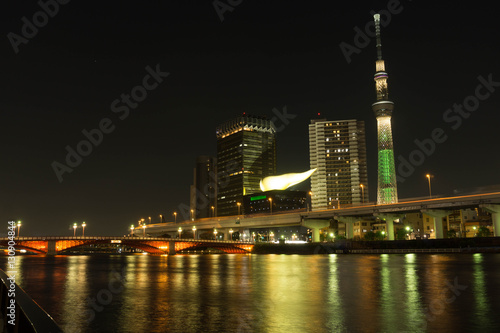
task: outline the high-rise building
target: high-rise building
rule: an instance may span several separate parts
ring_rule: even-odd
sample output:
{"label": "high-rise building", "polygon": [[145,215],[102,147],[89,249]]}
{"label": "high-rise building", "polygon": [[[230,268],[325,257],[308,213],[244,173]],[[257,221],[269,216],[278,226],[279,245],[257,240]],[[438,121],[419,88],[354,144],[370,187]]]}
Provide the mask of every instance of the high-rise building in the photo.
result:
{"label": "high-rise building", "polygon": [[364,122],[353,119],[329,121],[325,119],[314,119],[309,126],[310,167],[318,170],[311,175],[312,209],[317,210],[342,207],[343,204],[360,204],[368,202],[368,185],[365,130]]}
{"label": "high-rise building", "polygon": [[217,216],[238,215],[238,204],[243,204],[243,195],[260,192],[260,179],[276,174],[276,129],[274,123],[265,117],[248,116],[244,114],[242,116],[224,123],[217,127],[216,133],[217,141],[217,165],[218,175]]}
{"label": "high-rise building", "polygon": [[217,159],[214,157],[202,155],[197,157],[196,161],[196,165],[194,169],[193,184],[191,187],[190,212],[190,219],[211,217],[213,212],[215,212],[217,205],[217,168],[216,170]]}
{"label": "high-rise building", "polygon": [[385,64],[382,58],[380,31],[380,15],[375,13],[374,18],[376,30],[376,43],[377,51],[376,72],[374,76],[377,97],[377,101],[371,105],[376,117],[378,129],[378,177],[377,200],[377,204],[384,204],[397,203],[398,201],[396,177],[394,157],[392,131],[391,119],[394,106],[394,103],[388,99],[388,87],[387,83],[388,75],[385,71]]}

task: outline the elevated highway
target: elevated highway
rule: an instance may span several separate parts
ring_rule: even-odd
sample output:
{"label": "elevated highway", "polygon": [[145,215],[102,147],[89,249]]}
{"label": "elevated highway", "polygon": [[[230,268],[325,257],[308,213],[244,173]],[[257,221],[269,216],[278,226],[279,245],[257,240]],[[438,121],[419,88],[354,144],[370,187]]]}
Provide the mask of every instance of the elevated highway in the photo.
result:
{"label": "elevated highway", "polygon": [[436,232],[436,238],[443,238],[442,226],[440,222],[442,218],[452,213],[453,210],[481,207],[492,214],[494,232],[494,236],[500,236],[500,192],[495,192],[449,197],[401,201],[395,204],[377,205],[373,203],[368,203],[363,205],[344,207],[337,209],[307,211],[303,210],[284,213],[284,212],[270,214],[229,216],[199,219],[192,221],[186,221],[178,223],[163,223],[146,225],[145,230],[139,226],[133,231],[137,234],[161,235],[166,234],[173,236],[181,229],[181,233],[191,232],[192,228],[197,227],[193,236],[202,232],[208,232],[215,229],[222,234],[224,239],[228,240],[231,231],[243,234],[249,229],[256,228],[268,228],[292,226],[304,226],[313,230],[313,241],[319,241],[319,229],[330,226],[330,221],[335,220],[345,223],[348,237],[352,239],[354,222],[364,219],[377,217],[387,223],[386,228],[389,240],[393,239],[393,223],[403,217],[405,213],[422,212],[433,218]]}

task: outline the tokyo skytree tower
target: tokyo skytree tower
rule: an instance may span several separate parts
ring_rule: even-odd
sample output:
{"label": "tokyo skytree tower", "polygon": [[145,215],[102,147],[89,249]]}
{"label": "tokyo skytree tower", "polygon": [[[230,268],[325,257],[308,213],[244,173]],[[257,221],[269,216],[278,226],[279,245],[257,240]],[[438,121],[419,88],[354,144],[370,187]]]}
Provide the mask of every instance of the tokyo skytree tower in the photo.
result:
{"label": "tokyo skytree tower", "polygon": [[394,156],[391,121],[392,112],[394,107],[394,103],[388,99],[388,87],[387,83],[388,75],[385,71],[385,64],[382,55],[380,32],[380,15],[375,13],[374,18],[376,33],[376,46],[377,50],[376,71],[374,77],[377,97],[377,101],[371,105],[376,117],[378,129],[378,177],[377,204],[389,204],[398,202],[396,177]]}

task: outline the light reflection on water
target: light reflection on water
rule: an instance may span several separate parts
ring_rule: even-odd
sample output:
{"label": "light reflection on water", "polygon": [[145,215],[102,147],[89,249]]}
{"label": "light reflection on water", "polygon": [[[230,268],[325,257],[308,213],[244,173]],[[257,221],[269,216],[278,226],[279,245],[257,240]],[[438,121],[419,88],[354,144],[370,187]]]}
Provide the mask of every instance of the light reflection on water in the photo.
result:
{"label": "light reflection on water", "polygon": [[[402,332],[469,331],[494,332],[500,330],[500,319],[494,315],[500,311],[500,254],[458,254],[354,255],[332,254],[311,256],[291,255],[186,255],[164,256],[126,255],[96,256],[16,256],[17,282],[68,332],[366,332]],[[7,258],[0,261],[5,268]],[[458,283],[460,289],[452,289]]]}

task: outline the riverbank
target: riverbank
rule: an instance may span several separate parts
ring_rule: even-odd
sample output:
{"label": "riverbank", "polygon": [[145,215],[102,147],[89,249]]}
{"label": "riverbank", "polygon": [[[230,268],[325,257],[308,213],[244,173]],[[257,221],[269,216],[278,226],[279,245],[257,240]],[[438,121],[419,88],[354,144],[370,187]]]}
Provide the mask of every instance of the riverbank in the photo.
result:
{"label": "riverbank", "polygon": [[311,243],[299,244],[280,244],[256,243],[252,251],[253,254],[328,254],[335,253],[339,254],[358,253],[500,253],[500,237],[485,237],[483,238],[468,238],[413,240],[381,241],[363,241],[341,240],[330,242]]}

